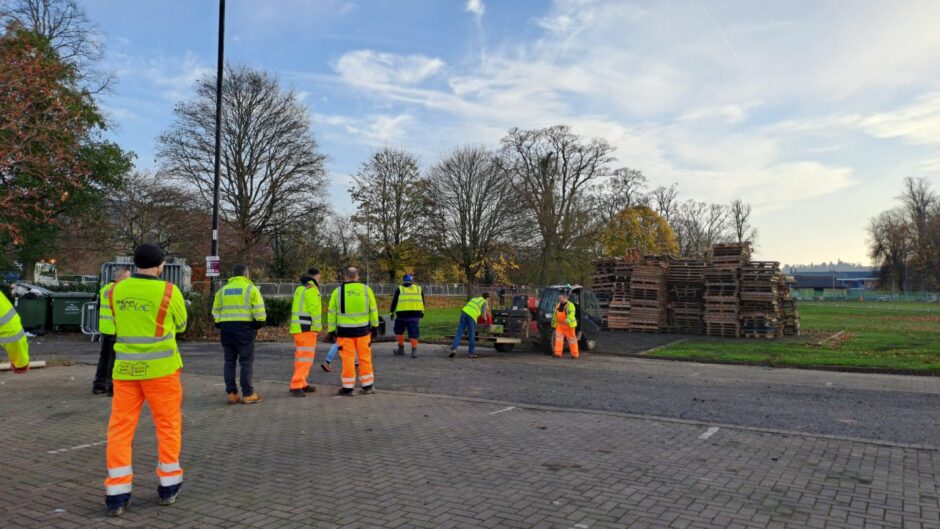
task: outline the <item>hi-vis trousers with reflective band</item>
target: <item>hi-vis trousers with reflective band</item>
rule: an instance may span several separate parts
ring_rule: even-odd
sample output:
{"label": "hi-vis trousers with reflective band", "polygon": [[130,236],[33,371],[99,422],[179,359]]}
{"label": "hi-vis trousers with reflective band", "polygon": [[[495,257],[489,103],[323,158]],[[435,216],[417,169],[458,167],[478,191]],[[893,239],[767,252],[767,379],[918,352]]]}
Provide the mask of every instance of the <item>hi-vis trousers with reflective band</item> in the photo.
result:
{"label": "hi-vis trousers with reflective band", "polygon": [[577,336],[576,329],[569,326],[563,323],[559,323],[555,330],[554,339],[554,355],[560,358],[563,354],[564,343],[567,342],[571,356],[574,358],[579,358],[579,346],[577,340]]}
{"label": "hi-vis trousers with reflective band", "polygon": [[356,360],[358,354],[359,370],[359,379],[362,386],[366,387],[374,384],[374,376],[371,353],[371,335],[353,338],[347,337],[338,337],[339,352],[342,363],[341,377],[343,388],[351,389],[355,387],[356,377]]}
{"label": "hi-vis trousers with reflective band", "polygon": [[293,335],[295,345],[294,370],[290,385],[290,389],[301,389],[308,385],[307,381],[310,369],[315,362],[315,349],[317,337],[317,332],[302,332]]}
{"label": "hi-vis trousers with reflective band", "polygon": [[159,458],[157,472],[161,486],[171,486],[182,482],[183,471],[179,463],[181,443],[181,415],[182,389],[179,370],[173,374],[157,378],[141,380],[114,380],[114,393],[111,416],[108,429],[106,458],[107,462],[108,476],[105,481],[106,495],[113,495],[131,492],[133,478],[132,461],[132,448],[134,436],[142,406],[145,401],[150,409],[156,429]]}

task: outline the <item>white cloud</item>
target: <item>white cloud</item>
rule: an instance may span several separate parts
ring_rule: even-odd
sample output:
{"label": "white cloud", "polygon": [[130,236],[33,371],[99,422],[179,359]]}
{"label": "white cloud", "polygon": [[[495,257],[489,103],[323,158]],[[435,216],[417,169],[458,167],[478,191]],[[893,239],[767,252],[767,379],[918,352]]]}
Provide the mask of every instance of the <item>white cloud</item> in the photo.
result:
{"label": "white cloud", "polygon": [[396,85],[411,86],[419,84],[442,70],[445,64],[442,60],[418,54],[414,55],[402,55],[378,52],[370,50],[358,50],[343,54],[336,65],[336,69],[343,80],[351,84],[366,87],[373,87],[392,84]]}
{"label": "white cloud", "polygon": [[863,130],[877,138],[902,138],[914,144],[927,145],[940,145],[940,92],[933,92],[917,98],[913,103],[896,111],[879,113],[868,117],[861,121],[860,125]]}
{"label": "white cloud", "polygon": [[413,121],[412,116],[406,114],[394,115],[371,115],[363,118],[337,115],[313,114],[314,126],[323,125],[334,128],[340,129],[343,133],[357,142],[373,146],[378,146],[399,141],[406,135],[408,125]]}
{"label": "white cloud", "polygon": [[485,6],[482,0],[467,0],[465,10],[473,14],[475,18],[479,21],[485,13]]}

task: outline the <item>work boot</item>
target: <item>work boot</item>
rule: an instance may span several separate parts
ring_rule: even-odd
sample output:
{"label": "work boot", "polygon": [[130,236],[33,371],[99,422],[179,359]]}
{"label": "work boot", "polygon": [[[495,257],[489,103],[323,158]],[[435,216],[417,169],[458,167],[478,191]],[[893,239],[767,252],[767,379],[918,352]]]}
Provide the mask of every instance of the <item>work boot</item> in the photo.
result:
{"label": "work boot", "polygon": [[92,391],[94,395],[105,394],[107,391],[105,387],[97,386],[93,386],[93,390]]}
{"label": "work boot", "polygon": [[337,393],[338,396],[354,396],[354,392],[353,388],[341,388]]}
{"label": "work boot", "polygon": [[227,403],[231,405],[231,404],[235,404],[239,403],[239,394],[236,392],[232,393],[228,393],[228,396]]}
{"label": "work boot", "polygon": [[257,393],[253,393],[252,395],[245,397],[244,396],[240,399],[242,404],[252,404],[259,403],[263,401],[263,397],[262,397]]}
{"label": "work boot", "polygon": [[364,395],[375,394],[375,392],[374,385],[370,384],[370,385],[362,387],[362,394]]}
{"label": "work boot", "polygon": [[106,507],[108,516],[115,517],[123,515],[131,502],[131,493],[123,493],[125,494],[107,495],[106,498]]}
{"label": "work boot", "polygon": [[182,485],[182,483],[177,483],[179,484],[168,486],[158,486],[159,505],[164,506],[172,505],[176,500]]}
{"label": "work boot", "polygon": [[450,358],[454,358],[456,354],[457,350],[457,348],[453,347],[451,347],[450,350],[448,357]]}
{"label": "work boot", "polygon": [[396,356],[402,356],[405,354],[404,350],[404,346],[403,344],[399,344],[395,353]]}
{"label": "work boot", "polygon": [[324,362],[319,366],[326,372],[332,372],[331,363],[329,362]]}
{"label": "work boot", "polygon": [[316,388],[311,385],[307,385],[301,389],[305,393],[312,393],[316,392]]}
{"label": "work boot", "polygon": [[304,397],[307,395],[306,394],[302,388],[298,388],[296,389],[292,389],[290,390],[290,394],[295,397]]}
{"label": "work boot", "polygon": [[106,391],[108,397],[112,397],[114,396],[114,392],[113,385],[112,387],[108,387]]}
{"label": "work boot", "polygon": [[411,358],[415,358],[417,357],[416,348],[412,348],[411,351]]}

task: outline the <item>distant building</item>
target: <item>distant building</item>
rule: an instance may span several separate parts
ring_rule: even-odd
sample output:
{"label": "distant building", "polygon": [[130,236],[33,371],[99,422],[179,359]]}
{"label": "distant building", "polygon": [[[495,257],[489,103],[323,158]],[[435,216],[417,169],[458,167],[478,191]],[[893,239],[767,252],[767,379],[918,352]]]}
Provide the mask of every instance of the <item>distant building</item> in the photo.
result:
{"label": "distant building", "polygon": [[791,290],[796,297],[801,300],[816,299],[821,299],[844,298],[848,297],[849,290],[856,280],[849,278],[841,278],[837,277],[837,273],[831,273],[827,274],[794,274],[795,283],[791,286]]}

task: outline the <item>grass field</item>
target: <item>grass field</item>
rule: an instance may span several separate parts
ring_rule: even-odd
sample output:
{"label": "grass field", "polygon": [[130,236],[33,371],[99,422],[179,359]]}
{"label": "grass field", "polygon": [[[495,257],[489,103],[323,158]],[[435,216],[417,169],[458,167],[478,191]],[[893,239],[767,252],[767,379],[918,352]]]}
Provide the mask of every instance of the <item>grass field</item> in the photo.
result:
{"label": "grass field", "polygon": [[929,372],[940,372],[940,305],[909,303],[865,303],[803,302],[799,307],[803,336],[776,340],[726,340],[694,338],[652,352],[651,356],[694,360],[790,366],[841,366]]}

